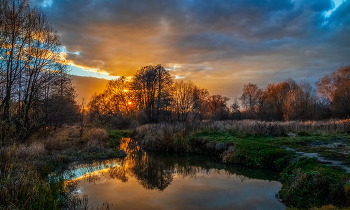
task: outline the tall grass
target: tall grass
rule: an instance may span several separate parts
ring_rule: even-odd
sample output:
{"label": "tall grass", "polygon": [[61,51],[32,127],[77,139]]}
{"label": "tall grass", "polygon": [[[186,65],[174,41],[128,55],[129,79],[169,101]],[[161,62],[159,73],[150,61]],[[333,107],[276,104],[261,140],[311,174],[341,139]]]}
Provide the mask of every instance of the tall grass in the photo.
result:
{"label": "tall grass", "polygon": [[[36,171],[32,161],[23,158],[24,150],[15,146],[7,148],[2,148],[0,151],[0,204],[0,209],[59,209],[62,205],[64,194],[62,180],[45,180],[41,178],[40,174]],[[34,153],[30,153],[32,158]]]}
{"label": "tall grass", "polygon": [[146,148],[152,145],[159,145],[160,148],[164,144],[179,144],[181,148],[186,142],[186,136],[191,133],[199,131],[219,131],[245,133],[258,136],[285,136],[291,133],[291,135],[307,133],[329,134],[343,132],[350,132],[350,120],[339,120],[317,121],[312,121],[302,122],[298,121],[278,122],[271,122],[248,120],[234,121],[210,121],[202,122],[180,123],[164,123],[143,125],[135,129],[136,136]]}
{"label": "tall grass", "polygon": [[[115,148],[110,146],[111,137],[104,129],[98,128],[85,128],[82,133],[80,127],[67,127],[61,129],[44,139],[37,138],[32,140],[26,144],[16,145],[0,148],[0,209],[88,209],[87,202],[87,198],[79,196],[69,193],[68,186],[64,184],[63,179],[58,177],[50,178],[46,175],[59,168],[66,167],[71,161],[82,160],[88,160],[102,158],[113,158],[118,156],[119,148]],[[101,206],[95,209],[106,209],[106,206]]]}
{"label": "tall grass", "polygon": [[44,143],[45,149],[52,151],[53,150],[62,150],[73,147],[81,148],[99,146],[104,146],[107,141],[108,141],[109,137],[107,133],[104,129],[98,128],[94,128],[84,129],[83,131],[78,127],[67,127],[58,130],[58,131],[52,134],[42,141]]}

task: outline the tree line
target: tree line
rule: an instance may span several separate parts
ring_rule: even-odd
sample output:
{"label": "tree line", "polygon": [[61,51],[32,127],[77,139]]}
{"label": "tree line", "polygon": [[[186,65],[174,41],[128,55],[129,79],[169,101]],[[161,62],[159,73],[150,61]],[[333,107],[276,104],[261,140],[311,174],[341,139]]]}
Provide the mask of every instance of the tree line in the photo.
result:
{"label": "tree line", "polygon": [[2,145],[15,142],[24,142],[36,132],[61,125],[72,120],[71,118],[77,114],[79,109],[75,102],[75,91],[72,85],[71,79],[68,73],[67,62],[63,54],[63,50],[57,34],[53,29],[46,16],[34,8],[31,8],[28,2],[23,0],[0,0],[0,136]]}
{"label": "tree line", "polygon": [[179,81],[175,83],[169,72],[161,65],[150,65],[141,68],[129,81],[125,76],[109,81],[103,93],[94,95],[89,103],[89,112],[91,121],[102,125],[111,124],[118,127],[128,127],[132,123],[156,123],[166,121],[178,121],[182,122],[208,119],[217,116],[218,119],[224,118],[229,115],[227,104],[229,98],[218,95],[210,95],[206,89],[200,88],[191,82]]}
{"label": "tree line", "polygon": [[291,78],[276,84],[269,84],[264,90],[251,83],[244,85],[242,95],[234,100],[233,104],[228,104],[230,99],[221,95],[210,95],[208,90],[197,86],[189,81],[174,81],[169,72],[161,65],[150,65],[141,68],[130,80],[124,77],[109,81],[103,93],[94,95],[89,104],[89,114],[91,121],[103,125],[111,125],[119,127],[127,127],[134,123],[155,123],[167,121],[188,122],[205,120],[252,119],[268,121],[311,120],[319,120],[331,118],[349,118],[350,114],[349,102],[350,98],[350,66],[341,67],[337,71],[323,77],[317,82],[315,87],[305,82],[298,83]]}
{"label": "tree line", "polygon": [[304,82],[298,83],[291,79],[275,84],[270,84],[263,90],[257,87],[257,85],[250,83],[244,86],[242,96],[239,98],[243,106],[242,114],[246,118],[265,120],[278,120],[282,121],[295,120],[319,120],[332,118],[347,119],[350,117],[350,108],[349,104],[350,100],[350,66],[342,66],[337,71],[326,75],[318,80],[315,85],[315,89],[311,84]]}
{"label": "tree line", "polygon": [[[125,128],[147,123],[157,123],[166,121],[183,122],[190,122],[207,120],[250,119],[271,121],[276,120],[284,121],[293,120],[319,120],[333,118],[350,118],[349,104],[350,100],[350,66],[340,67],[337,71],[323,77],[313,86],[305,82],[298,83],[291,78],[276,84],[270,84],[264,89],[259,88],[256,84],[244,84],[242,95],[229,104],[230,99],[221,95],[211,95],[207,89],[198,86],[189,81],[174,80],[168,71],[161,65],[150,65],[141,68],[131,78],[123,77],[109,81],[103,93],[94,95],[88,105],[88,119],[90,123],[100,126],[111,126],[117,128]],[[63,48],[56,32],[52,27],[45,15],[34,8],[25,0],[0,0],[0,137],[1,145],[17,142],[24,142],[38,132],[46,133],[65,124],[72,124],[84,121],[82,115],[84,106],[80,106],[75,102],[76,95],[69,72]]]}

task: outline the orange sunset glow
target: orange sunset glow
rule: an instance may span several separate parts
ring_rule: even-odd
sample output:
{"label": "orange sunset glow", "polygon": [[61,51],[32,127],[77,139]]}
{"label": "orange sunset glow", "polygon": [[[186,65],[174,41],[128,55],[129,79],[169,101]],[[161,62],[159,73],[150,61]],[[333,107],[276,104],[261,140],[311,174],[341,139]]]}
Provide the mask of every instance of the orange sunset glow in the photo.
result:
{"label": "orange sunset glow", "polygon": [[347,21],[345,12],[349,6],[349,1],[334,0],[318,1],[309,4],[303,1],[278,1],[260,5],[259,1],[241,1],[224,4],[217,2],[186,1],[182,2],[152,0],[144,4],[136,1],[132,3],[122,2],[73,1],[35,0],[42,10],[47,12],[48,17],[59,32],[68,57],[71,61],[71,73],[80,77],[75,82],[80,99],[90,100],[92,94],[102,92],[103,80],[87,78],[114,79],[120,76],[131,76],[143,66],[161,64],[168,69],[173,77],[191,81],[200,86],[206,88],[213,94],[222,94],[232,99],[240,95],[243,84],[249,81],[263,87],[270,83],[292,78],[298,81],[315,82],[320,76],[348,63],[349,50],[346,50],[349,43],[343,21]]}
{"label": "orange sunset glow", "polygon": [[221,210],[322,209],[350,209],[350,0],[0,0],[0,209],[36,209],[40,210],[81,209]]}

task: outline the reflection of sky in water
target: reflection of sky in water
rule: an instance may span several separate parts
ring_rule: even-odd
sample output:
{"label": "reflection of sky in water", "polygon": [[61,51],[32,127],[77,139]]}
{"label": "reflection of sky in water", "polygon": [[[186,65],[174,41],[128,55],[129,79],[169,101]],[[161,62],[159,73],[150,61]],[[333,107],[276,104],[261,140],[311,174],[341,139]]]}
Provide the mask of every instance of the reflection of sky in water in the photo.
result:
{"label": "reflection of sky in water", "polygon": [[95,206],[99,203],[107,201],[112,204],[117,204],[118,209],[285,209],[284,205],[276,200],[275,195],[281,186],[280,182],[274,181],[267,181],[252,179],[247,179],[234,175],[227,175],[224,170],[214,171],[209,174],[198,172],[195,177],[189,178],[175,177],[169,186],[164,191],[152,190],[147,190],[141,186],[138,180],[134,177],[130,177],[127,183],[116,179],[110,179],[105,176],[101,176],[100,179],[92,183],[82,181],[78,183],[79,188],[82,194],[88,195],[90,205]]}
{"label": "reflection of sky in water", "polygon": [[108,169],[111,167],[115,167],[119,166],[118,162],[111,160],[113,161],[108,161],[99,165],[94,166],[86,165],[80,165],[73,168],[75,169],[72,169],[63,173],[63,179],[67,180],[71,180],[79,178],[89,174],[98,172],[104,169]]}

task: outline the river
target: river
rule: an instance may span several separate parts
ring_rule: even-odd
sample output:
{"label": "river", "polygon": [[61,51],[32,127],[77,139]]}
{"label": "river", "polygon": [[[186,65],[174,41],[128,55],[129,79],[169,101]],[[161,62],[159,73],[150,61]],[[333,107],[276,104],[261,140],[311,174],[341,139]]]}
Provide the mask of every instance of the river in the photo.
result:
{"label": "river", "polygon": [[158,155],[145,152],[133,141],[129,138],[124,138],[120,147],[129,154],[123,159],[117,159],[95,162],[87,164],[72,164],[69,170],[64,173],[65,183],[74,183],[74,193],[87,197],[89,208],[100,207],[108,203],[109,209],[228,209],[266,209],[271,210],[285,209],[284,205],[276,199],[275,195],[279,190],[282,184],[278,181],[278,173],[266,170],[250,169],[243,167],[222,164],[217,158],[204,156],[184,155]]}

